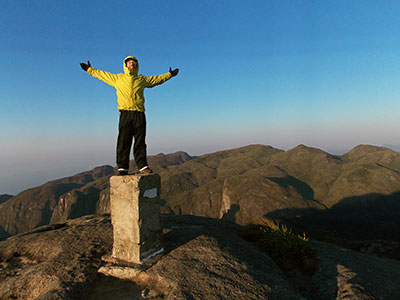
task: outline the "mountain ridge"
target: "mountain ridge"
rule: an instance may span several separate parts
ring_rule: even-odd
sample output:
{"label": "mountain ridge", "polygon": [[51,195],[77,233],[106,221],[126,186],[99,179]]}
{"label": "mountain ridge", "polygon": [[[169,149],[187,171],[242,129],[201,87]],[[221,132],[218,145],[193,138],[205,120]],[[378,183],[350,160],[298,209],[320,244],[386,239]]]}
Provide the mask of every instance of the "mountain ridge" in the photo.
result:
{"label": "mountain ridge", "polygon": [[[5,202],[0,204],[0,239],[12,235],[23,232],[28,231],[40,226],[64,221],[71,218],[76,218],[84,215],[93,214],[108,209],[103,207],[99,208],[98,204],[108,192],[108,178],[114,174],[115,169],[109,165],[105,165],[94,168],[91,170],[78,173],[72,176],[49,181],[37,187],[31,188],[21,192],[9,199]],[[177,162],[185,161],[193,158],[184,152],[177,152],[169,155],[159,154],[153,157],[149,157],[149,163],[161,161],[164,166]],[[166,156],[166,160],[159,159]],[[105,198],[109,199],[109,195]],[[103,205],[108,205],[108,202]]]}
{"label": "mountain ridge", "polygon": [[[300,145],[286,151],[269,146],[257,144],[233,149],[224,150],[195,157],[183,152],[179,152],[149,156],[149,163],[155,172],[160,174],[162,182],[161,200],[162,199],[161,213],[184,214],[226,219],[244,225],[266,217],[281,219],[294,218],[298,211],[338,211],[338,203],[348,203],[343,207],[350,207],[348,199],[356,197],[364,200],[363,195],[374,195],[379,200],[400,191],[400,154],[387,148],[365,145],[359,145],[342,155],[333,155],[316,148]],[[90,175],[93,170],[74,178],[63,178],[23,192],[0,205],[0,237],[25,231],[47,223],[55,223],[93,213],[108,213],[110,209],[108,179],[114,172],[111,166],[102,166],[109,171],[95,175]],[[21,200],[27,191],[37,195],[32,199],[45,198],[39,209],[28,200]],[[43,211],[41,217],[36,216],[35,222],[31,222],[22,226],[19,222],[29,220],[32,208]],[[397,206],[393,200],[381,202]]]}
{"label": "mountain ridge", "polygon": [[13,197],[14,197],[13,195],[5,194],[1,194],[0,197],[0,204],[7,201],[8,200]]}

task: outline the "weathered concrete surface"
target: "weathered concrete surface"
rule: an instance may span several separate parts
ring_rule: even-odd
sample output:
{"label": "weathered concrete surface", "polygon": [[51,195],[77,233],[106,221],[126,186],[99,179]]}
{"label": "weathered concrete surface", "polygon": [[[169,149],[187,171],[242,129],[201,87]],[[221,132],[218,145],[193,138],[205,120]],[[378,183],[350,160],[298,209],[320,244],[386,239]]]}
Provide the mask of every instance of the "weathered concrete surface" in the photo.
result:
{"label": "weathered concrete surface", "polygon": [[142,271],[140,268],[134,267],[129,267],[121,265],[115,264],[108,264],[106,265],[101,267],[98,272],[107,276],[111,276],[114,277],[124,280],[129,280],[139,275]]}
{"label": "weathered concrete surface", "polygon": [[162,249],[162,230],[160,222],[160,178],[158,174],[152,174],[150,175],[140,175],[114,176],[110,178],[111,221],[112,219],[114,242],[113,247],[112,256],[120,260],[139,264],[150,255]]}

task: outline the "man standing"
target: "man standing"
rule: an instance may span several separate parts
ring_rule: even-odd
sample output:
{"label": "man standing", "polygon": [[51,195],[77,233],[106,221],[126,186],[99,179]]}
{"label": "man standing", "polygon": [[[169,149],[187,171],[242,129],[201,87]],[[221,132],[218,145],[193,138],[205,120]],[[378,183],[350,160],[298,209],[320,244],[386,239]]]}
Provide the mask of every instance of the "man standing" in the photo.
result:
{"label": "man standing", "polygon": [[148,174],[152,173],[147,161],[147,148],[145,140],[146,134],[146,123],[144,101],[145,103],[144,92],[144,88],[151,88],[165,82],[178,74],[179,69],[171,70],[167,73],[155,76],[150,76],[138,75],[139,64],[136,58],[132,56],[127,56],[123,62],[123,67],[124,73],[115,74],[95,69],[91,65],[89,60],[87,64],[81,63],[81,68],[92,76],[97,78],[114,87],[116,90],[118,101],[118,110],[120,111],[119,126],[119,131],[117,143],[117,175],[127,175],[129,168],[129,157],[133,139],[134,139],[134,150],[133,150],[135,162],[140,174]]}

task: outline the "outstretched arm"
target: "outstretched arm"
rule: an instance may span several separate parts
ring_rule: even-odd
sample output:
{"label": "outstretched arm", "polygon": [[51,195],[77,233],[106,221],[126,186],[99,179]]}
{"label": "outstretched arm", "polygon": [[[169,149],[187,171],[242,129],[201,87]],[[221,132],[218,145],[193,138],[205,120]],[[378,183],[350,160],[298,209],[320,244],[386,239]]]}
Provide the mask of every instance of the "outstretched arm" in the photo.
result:
{"label": "outstretched arm", "polygon": [[169,72],[161,75],[154,76],[150,76],[146,77],[147,88],[148,87],[150,88],[163,83],[173,77],[177,75],[179,71],[179,69],[172,70],[171,67],[170,68]]}
{"label": "outstretched arm", "polygon": [[115,83],[118,77],[116,74],[111,73],[95,69],[96,68],[91,67],[90,61],[89,60],[87,64],[83,63],[80,64],[82,69],[85,71],[87,71],[90,75],[99,79],[112,86],[115,86]]}

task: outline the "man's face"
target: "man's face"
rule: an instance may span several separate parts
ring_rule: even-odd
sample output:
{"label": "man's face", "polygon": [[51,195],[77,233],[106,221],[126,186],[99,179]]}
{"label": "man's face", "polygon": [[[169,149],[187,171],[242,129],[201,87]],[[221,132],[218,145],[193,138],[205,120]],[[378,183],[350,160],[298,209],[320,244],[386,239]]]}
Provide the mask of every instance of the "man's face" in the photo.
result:
{"label": "man's face", "polygon": [[126,65],[129,70],[131,71],[135,68],[136,68],[138,64],[137,61],[138,60],[129,59],[131,60],[126,61]]}

